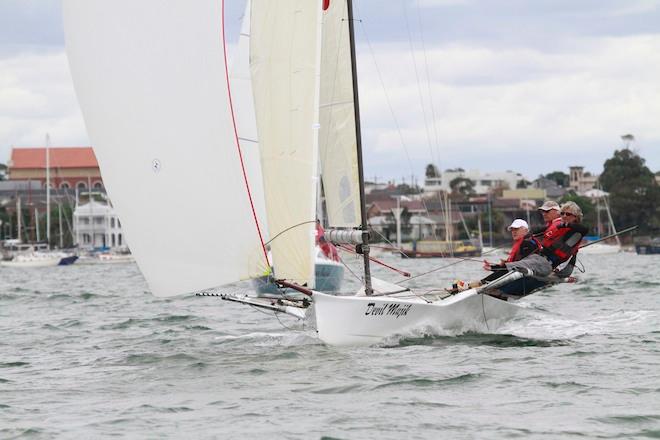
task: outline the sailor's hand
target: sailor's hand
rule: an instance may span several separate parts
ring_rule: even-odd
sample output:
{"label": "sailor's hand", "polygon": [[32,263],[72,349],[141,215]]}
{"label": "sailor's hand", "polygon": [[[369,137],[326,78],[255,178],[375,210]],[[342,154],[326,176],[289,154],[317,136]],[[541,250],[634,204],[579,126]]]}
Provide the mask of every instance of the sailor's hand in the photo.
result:
{"label": "sailor's hand", "polygon": [[483,268],[488,271],[490,271],[492,263],[491,263],[486,260],[484,260]]}

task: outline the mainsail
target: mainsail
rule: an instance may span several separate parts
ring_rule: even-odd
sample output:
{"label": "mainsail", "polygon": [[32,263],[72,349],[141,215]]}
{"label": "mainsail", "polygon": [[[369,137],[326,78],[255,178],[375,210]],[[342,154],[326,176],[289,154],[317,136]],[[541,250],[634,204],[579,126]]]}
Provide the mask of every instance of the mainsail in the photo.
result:
{"label": "mainsail", "polygon": [[314,239],[318,177],[319,70],[320,60],[320,13],[319,2],[290,0],[252,0],[250,54],[251,67],[269,231],[272,240],[270,244],[276,277],[290,280],[300,284],[314,285]]}
{"label": "mainsail", "polygon": [[360,199],[357,151],[350,49],[348,10],[346,0],[334,0],[329,3],[323,12],[320,96],[320,124],[319,141],[321,170],[329,227],[348,227],[352,228],[360,226]]}
{"label": "mainsail", "polygon": [[214,0],[163,3],[159,0],[64,0],[63,7],[67,51],[77,94],[107,189],[120,218],[133,254],[153,293],[160,297],[205,289],[258,275],[258,267],[265,262],[246,189],[232,123],[224,48],[222,3]]}

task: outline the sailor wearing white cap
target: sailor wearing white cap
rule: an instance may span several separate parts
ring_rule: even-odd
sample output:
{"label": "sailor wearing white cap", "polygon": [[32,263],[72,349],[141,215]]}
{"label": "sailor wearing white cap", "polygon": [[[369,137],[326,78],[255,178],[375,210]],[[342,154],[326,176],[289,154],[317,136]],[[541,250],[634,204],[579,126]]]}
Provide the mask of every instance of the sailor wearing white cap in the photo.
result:
{"label": "sailor wearing white cap", "polygon": [[[517,230],[523,228],[524,228],[526,234],[529,229],[529,225],[528,224],[525,220],[521,219],[515,219],[507,229],[509,231]],[[515,236],[514,239],[515,241]]]}

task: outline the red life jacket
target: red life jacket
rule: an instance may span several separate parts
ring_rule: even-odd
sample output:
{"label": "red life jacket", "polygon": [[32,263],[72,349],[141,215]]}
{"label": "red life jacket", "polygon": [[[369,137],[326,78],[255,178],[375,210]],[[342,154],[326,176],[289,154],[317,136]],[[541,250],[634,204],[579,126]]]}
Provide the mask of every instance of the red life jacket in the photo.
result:
{"label": "red life jacket", "polygon": [[576,254],[579,248],[580,239],[575,245],[571,246],[566,243],[564,239],[565,235],[569,234],[572,230],[567,227],[558,228],[558,227],[561,222],[553,222],[544,234],[542,244],[543,250],[543,254],[547,256],[552,262],[554,267],[566,261],[572,256]]}
{"label": "red life jacket", "polygon": [[[511,262],[518,261],[522,259],[520,253],[520,248],[526,237],[522,237],[514,242],[512,248],[506,261],[507,262]],[[541,246],[537,239],[532,238],[528,239],[537,246],[537,250],[541,250]]]}
{"label": "red life jacket", "polygon": [[546,229],[554,225],[555,226],[561,223],[562,223],[562,221],[561,217],[557,217],[559,218],[554,219],[547,223],[547,225]]}

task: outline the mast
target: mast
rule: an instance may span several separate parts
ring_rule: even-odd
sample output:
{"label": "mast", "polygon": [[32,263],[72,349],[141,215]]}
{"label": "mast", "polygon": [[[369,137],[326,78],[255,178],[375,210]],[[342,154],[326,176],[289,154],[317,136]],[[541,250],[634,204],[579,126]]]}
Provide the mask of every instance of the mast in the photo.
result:
{"label": "mast", "polygon": [[59,245],[60,249],[64,249],[63,242],[63,238],[62,217],[62,208],[61,203],[58,203],[58,214],[59,234]]}
{"label": "mast", "polygon": [[22,222],[21,201],[21,197],[17,195],[16,211],[17,209],[17,237],[19,241],[19,243],[22,242]]}
{"label": "mast", "polygon": [[47,245],[50,250],[50,225],[51,221],[50,214],[50,156],[49,152],[50,142],[50,138],[49,134],[46,134],[46,184],[46,235]]}
{"label": "mast", "polygon": [[41,240],[40,231],[39,212],[38,208],[36,207],[34,208],[35,226],[36,239],[37,245]]}
{"label": "mast", "polygon": [[[615,227],[607,199],[604,196],[603,199],[608,217],[611,229],[614,234],[617,234],[617,231]],[[615,236],[617,243],[620,249],[621,247],[621,241],[618,235]]]}
{"label": "mast", "polygon": [[369,262],[369,233],[367,227],[367,216],[365,195],[364,188],[364,172],[362,151],[358,88],[355,43],[354,20],[353,15],[352,0],[347,0],[348,18],[351,61],[351,65],[353,84],[353,94],[357,152],[361,214],[362,245],[360,247],[363,255],[364,265],[364,275],[365,291],[366,295],[371,295],[373,291],[371,283],[370,267]]}

